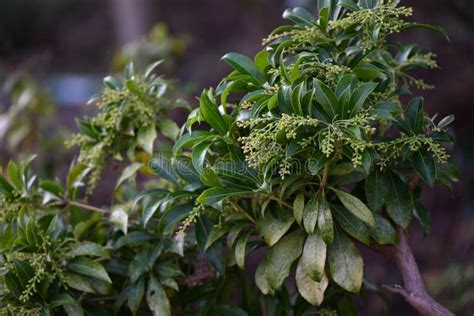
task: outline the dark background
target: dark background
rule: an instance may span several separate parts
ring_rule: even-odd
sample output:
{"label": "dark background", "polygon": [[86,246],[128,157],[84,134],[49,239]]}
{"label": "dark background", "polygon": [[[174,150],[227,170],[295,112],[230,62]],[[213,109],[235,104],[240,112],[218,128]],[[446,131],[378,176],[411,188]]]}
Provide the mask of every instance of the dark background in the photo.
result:
{"label": "dark background", "polygon": [[[314,10],[316,1],[249,0],[52,0],[0,0],[0,68],[7,74],[22,69],[32,73],[35,79],[50,92],[56,103],[57,118],[50,122],[52,128],[73,127],[74,117],[83,115],[89,109],[83,104],[89,94],[100,89],[100,79],[114,69],[114,56],[128,42],[142,39],[157,22],[164,22],[169,28],[171,36],[180,38],[181,49],[158,54],[169,58],[171,66],[165,68],[168,75],[186,85],[192,104],[202,88],[216,85],[229,70],[219,57],[230,51],[252,55],[260,49],[260,42],[271,30],[282,23],[281,13],[287,7],[301,5]],[[474,166],[472,162],[474,157],[474,0],[435,1],[431,0],[402,1],[403,5],[415,7],[414,21],[443,25],[449,31],[450,43],[438,34],[427,31],[411,31],[395,39],[404,42],[419,42],[437,54],[440,69],[418,74],[429,83],[435,85],[437,89],[415,92],[425,97],[425,109],[433,114],[439,113],[440,117],[453,113],[456,118],[453,128],[458,143],[451,149],[452,159],[460,168],[462,177],[451,192],[439,187],[424,194],[425,205],[431,210],[433,219],[433,232],[425,238],[416,224],[412,228],[411,241],[430,292],[442,302],[461,315],[472,315],[474,311]],[[394,266],[383,258],[362,248],[367,257],[366,268],[367,278],[377,285],[401,282]],[[365,299],[370,302],[360,306],[361,315],[416,315],[399,297],[392,297],[391,306],[386,312],[381,300],[370,293]],[[0,100],[0,112],[9,106]],[[5,145],[0,142],[0,152],[9,153],[1,147]],[[67,151],[65,157],[70,157],[74,154]],[[8,160],[5,153],[0,161]]]}

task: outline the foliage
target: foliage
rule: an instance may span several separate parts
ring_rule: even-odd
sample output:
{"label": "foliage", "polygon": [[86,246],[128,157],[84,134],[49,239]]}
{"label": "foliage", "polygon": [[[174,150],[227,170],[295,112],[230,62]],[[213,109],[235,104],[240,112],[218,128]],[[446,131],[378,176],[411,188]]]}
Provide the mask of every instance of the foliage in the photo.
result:
{"label": "foliage", "polygon": [[168,82],[153,73],[154,69],[160,65],[160,61],[149,66],[143,74],[136,74],[132,62],[124,69],[124,81],[111,76],[105,78],[103,91],[91,99],[89,103],[97,106],[99,112],[94,118],[87,118],[77,122],[81,133],[74,135],[68,144],[72,146],[80,146],[81,152],[78,161],[90,168],[89,192],[93,190],[99,180],[103,168],[108,158],[122,160],[125,154],[130,160],[135,161],[137,150],[142,150],[145,154],[152,155],[153,144],[157,136],[156,128],[159,128],[163,135],[173,140],[178,136],[179,129],[175,123],[167,118],[168,110],[172,108],[184,107],[188,105],[179,100],[169,99],[170,89]]}
{"label": "foliage", "polygon": [[[169,110],[182,104],[166,94],[169,88],[165,79],[151,75],[157,64],[152,65],[142,74],[127,65],[123,80],[106,77],[104,91],[93,100],[99,111],[97,116],[79,122],[80,133],[69,142],[81,148],[78,162],[71,167],[65,187],[57,181],[39,181],[27,174],[28,160],[19,164],[10,163],[5,177],[0,178],[3,214],[2,229],[3,283],[6,289],[0,301],[5,313],[61,313],[61,308],[71,315],[124,313],[141,314],[147,310],[156,315],[302,315],[310,311],[326,315],[355,315],[353,293],[369,290],[382,295],[377,287],[364,280],[364,263],[355,241],[369,246],[397,244],[396,227],[408,228],[415,216],[426,234],[431,229],[430,215],[420,202],[421,181],[428,185],[441,184],[448,187],[459,177],[444,147],[454,140],[448,129],[452,115],[439,120],[426,114],[422,98],[404,99],[411,86],[427,87],[411,74],[414,69],[435,67],[434,56],[416,45],[388,44],[389,35],[412,28],[422,27],[445,32],[440,28],[404,21],[412,10],[398,6],[396,1],[320,1],[318,18],[300,7],[283,13],[294,25],[278,27],[264,42],[264,49],[252,59],[233,52],[222,57],[234,70],[214,89],[205,90],[182,128],[167,118]],[[90,193],[96,185],[103,168],[109,158],[129,161],[118,180],[113,205],[105,210],[90,205],[80,198],[84,184]],[[171,152],[157,151],[156,140],[159,132],[173,143]],[[248,278],[248,258],[259,261],[254,278],[258,292]],[[138,172],[158,175],[140,186],[132,180]],[[293,280],[298,291],[292,294],[287,280]]]}

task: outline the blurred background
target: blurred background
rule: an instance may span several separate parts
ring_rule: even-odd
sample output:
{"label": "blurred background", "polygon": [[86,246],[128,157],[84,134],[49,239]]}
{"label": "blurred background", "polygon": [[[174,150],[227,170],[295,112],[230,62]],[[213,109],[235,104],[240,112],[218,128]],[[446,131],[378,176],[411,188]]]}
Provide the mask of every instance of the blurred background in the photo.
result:
{"label": "blurred background", "polygon": [[[0,163],[4,164],[9,158],[18,158],[27,153],[38,153],[37,164],[43,175],[61,177],[76,153],[63,145],[65,139],[76,130],[74,119],[94,110],[86,105],[88,98],[100,89],[102,79],[106,74],[120,71],[129,60],[134,60],[139,68],[151,61],[164,58],[166,63],[163,69],[167,76],[179,83],[181,92],[192,104],[202,88],[216,85],[229,69],[220,59],[226,52],[233,51],[251,55],[260,50],[261,39],[282,22],[281,14],[286,7],[303,6],[315,11],[315,0],[69,0],[0,0]],[[414,21],[443,25],[449,32],[450,43],[437,34],[424,31],[411,31],[395,39],[400,41],[420,43],[437,54],[440,69],[418,74],[437,89],[414,92],[425,97],[426,111],[442,116],[453,113],[456,118],[453,128],[457,141],[457,146],[451,149],[453,161],[460,167],[461,180],[453,186],[452,193],[440,187],[424,195],[425,205],[431,210],[433,221],[433,232],[425,238],[420,229],[413,224],[411,242],[430,292],[459,315],[473,315],[474,309],[474,109],[474,0],[434,1],[430,0],[402,1],[403,5],[415,7]],[[382,257],[366,249],[361,249],[367,257],[366,269],[367,279],[376,285],[396,283],[401,280],[395,267]],[[360,296],[360,315],[416,315],[399,297],[392,296],[388,312],[382,300],[374,295]],[[103,196],[110,196],[110,186],[105,182],[102,189],[93,199],[98,203],[110,203]]]}

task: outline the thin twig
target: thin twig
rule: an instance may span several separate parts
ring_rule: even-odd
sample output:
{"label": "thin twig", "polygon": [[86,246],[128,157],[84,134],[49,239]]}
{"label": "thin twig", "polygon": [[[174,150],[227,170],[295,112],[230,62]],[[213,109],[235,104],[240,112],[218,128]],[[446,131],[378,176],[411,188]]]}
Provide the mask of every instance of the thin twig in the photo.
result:
{"label": "thin twig", "polygon": [[68,201],[68,204],[73,206],[77,206],[77,207],[89,210],[103,214],[107,214],[109,213],[105,210],[98,208],[97,207],[85,204],[75,201]]}
{"label": "thin twig", "polygon": [[241,213],[254,224],[256,224],[256,220],[252,217],[244,210],[237,204],[232,201],[230,201],[231,206],[237,211],[240,213]]}

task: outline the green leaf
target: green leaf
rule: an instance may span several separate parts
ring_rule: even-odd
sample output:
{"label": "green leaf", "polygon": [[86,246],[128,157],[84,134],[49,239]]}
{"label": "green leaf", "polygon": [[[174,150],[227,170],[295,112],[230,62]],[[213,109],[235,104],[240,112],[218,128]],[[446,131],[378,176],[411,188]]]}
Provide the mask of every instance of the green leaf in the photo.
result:
{"label": "green leaf", "polygon": [[368,209],[366,205],[356,197],[346,192],[333,189],[336,194],[341,202],[351,213],[371,227],[375,227],[375,221],[372,212]]}
{"label": "green leaf", "polygon": [[257,269],[255,278],[257,286],[262,292],[264,294],[273,294],[276,290],[280,288],[284,281],[289,275],[291,266],[293,263],[301,254],[305,235],[301,230],[295,230],[284,237],[270,249],[265,259],[260,264]]}
{"label": "green leaf", "polygon": [[409,103],[405,111],[405,120],[409,127],[412,132],[416,135],[422,132],[424,119],[424,115],[423,104],[424,103],[423,98],[419,97],[414,97]]}
{"label": "green leaf", "polygon": [[76,304],[76,301],[69,295],[65,293],[60,293],[52,298],[51,301],[48,306],[50,308],[58,307],[63,305],[70,304]]}
{"label": "green leaf", "polygon": [[204,140],[194,145],[192,149],[192,164],[194,168],[198,174],[202,175],[205,167],[205,163],[208,150],[212,143],[211,141]]}
{"label": "green leaf", "polygon": [[328,256],[329,254],[329,262],[330,272],[333,279],[338,285],[349,292],[356,293],[360,290],[363,278],[363,267],[364,265],[363,260],[358,250],[349,238],[348,239],[344,233],[337,233],[333,242],[329,249]]}
{"label": "green leaf", "polygon": [[389,194],[390,184],[389,178],[386,174],[382,172],[376,167],[368,176],[365,182],[365,189],[366,197],[369,208],[375,212],[379,212],[385,203]]}
{"label": "green leaf", "polygon": [[8,177],[11,183],[19,190],[21,190],[23,185],[22,182],[21,175],[19,171],[19,169],[17,165],[14,161],[9,161],[8,165],[7,166],[7,171]]}
{"label": "green leaf", "polygon": [[71,255],[75,257],[82,256],[87,256],[108,257],[107,253],[102,246],[96,243],[87,241],[75,246],[74,246],[71,252]]}
{"label": "green leaf", "polygon": [[294,217],[299,225],[301,226],[302,221],[303,217],[304,208],[305,204],[304,198],[304,194],[305,193],[302,192],[298,193],[293,202],[293,213]]}
{"label": "green leaf", "polygon": [[440,120],[437,126],[439,129],[443,129],[450,125],[454,120],[454,115],[449,115]]}
{"label": "green leaf", "polygon": [[361,9],[351,0],[340,0],[339,5],[343,7],[352,11],[358,11]]}
{"label": "green leaf", "polygon": [[104,85],[105,85],[111,89],[115,90],[119,90],[124,87],[123,86],[122,82],[116,78],[112,76],[106,76],[103,81]]}
{"label": "green leaf", "polygon": [[284,11],[283,16],[283,18],[288,19],[298,24],[300,24],[306,26],[315,26],[317,21],[316,20],[314,16],[305,9],[300,7],[297,7],[293,9],[288,9]]}
{"label": "green leaf", "polygon": [[161,119],[157,121],[157,125],[160,130],[161,133],[166,137],[174,141],[176,141],[180,133],[180,129],[177,124],[172,120],[159,118]]}
{"label": "green leaf", "polygon": [[173,167],[169,160],[164,157],[163,155],[160,155],[150,160],[148,164],[148,169],[164,179],[168,180],[174,184],[179,186],[178,180],[178,176],[173,168]]}
{"label": "green leaf", "polygon": [[427,29],[435,31],[441,34],[449,41],[450,41],[449,38],[448,33],[444,27],[431,25],[420,23],[406,23],[401,27],[401,31],[408,29]]}
{"label": "green leaf", "polygon": [[327,248],[325,243],[322,239],[318,234],[314,233],[309,235],[306,239],[304,246],[302,255],[300,259],[299,264],[303,269],[306,274],[314,281],[320,281],[323,276],[324,272],[326,257],[326,252]]}
{"label": "green leaf", "polygon": [[169,300],[163,288],[155,277],[151,276],[148,282],[147,290],[146,295],[146,299],[148,306],[153,313],[154,316],[171,316],[171,309]]}
{"label": "green leaf", "polygon": [[394,244],[397,242],[397,238],[396,231],[390,222],[379,214],[375,214],[375,219],[376,225],[375,229],[370,230],[371,237],[379,244],[383,245],[390,244]]}
{"label": "green leaf", "polygon": [[308,171],[309,171],[311,175],[316,175],[324,166],[329,159],[326,155],[319,151],[318,151],[307,161],[308,167]]}
{"label": "green leaf", "polygon": [[68,174],[66,182],[67,184],[67,191],[71,191],[79,187],[83,178],[88,171],[87,166],[84,164],[76,164],[72,166],[71,167]]}
{"label": "green leaf", "polygon": [[431,187],[433,187],[436,176],[436,166],[435,161],[432,155],[428,154],[422,154],[419,150],[413,154],[413,167],[423,180],[423,181]]}
{"label": "green leaf", "polygon": [[337,114],[338,102],[337,97],[331,89],[318,79],[314,79],[313,85],[316,92],[315,97],[318,102],[322,107],[323,111],[330,117],[328,118],[332,118]]}
{"label": "green leaf", "polygon": [[321,206],[321,197],[319,194],[314,196],[307,202],[304,209],[303,220],[304,227],[307,233],[311,234],[315,230],[318,217],[318,213]]}
{"label": "green leaf", "polygon": [[228,53],[221,58],[232,67],[238,71],[242,74],[248,75],[258,84],[263,84],[265,80],[263,78],[261,74],[256,66],[252,60],[246,56],[240,54],[234,53]]}
{"label": "green leaf", "polygon": [[352,111],[349,117],[361,109],[365,102],[368,96],[374,91],[378,84],[376,83],[364,83],[359,87],[355,90],[351,97],[351,101],[350,102],[352,106]]}
{"label": "green leaf", "polygon": [[88,258],[84,257],[78,257],[68,264],[68,268],[72,271],[84,275],[89,276],[109,283],[113,283],[112,282],[104,267],[99,263]]}
{"label": "green leaf", "polygon": [[[138,131],[137,138],[138,145],[145,150],[148,154],[153,155],[153,148],[154,142],[157,136],[156,129],[154,124],[149,124],[151,125],[141,127]],[[161,120],[158,122],[162,122]]]}
{"label": "green leaf", "polygon": [[369,244],[369,232],[366,225],[345,208],[345,207],[337,205],[332,205],[333,213],[334,217],[336,221],[345,232],[352,237],[364,244],[367,245]]}
{"label": "green leaf", "polygon": [[431,232],[432,226],[431,215],[429,211],[420,203],[416,203],[414,211],[414,214],[421,226],[425,236],[429,234]]}
{"label": "green leaf", "polygon": [[223,235],[227,233],[229,229],[228,225],[220,225],[220,224],[212,227],[212,228],[207,239],[204,249],[206,250],[215,242],[220,239]]}
{"label": "green leaf", "polygon": [[66,280],[67,285],[72,288],[83,292],[92,293],[96,293],[94,289],[90,283],[87,277],[81,274],[74,273],[70,272],[66,272],[65,274]]}
{"label": "green leaf", "polygon": [[246,251],[246,247],[248,239],[251,233],[247,233],[238,240],[235,249],[235,259],[237,264],[239,268],[244,269]]}
{"label": "green leaf", "polygon": [[211,206],[218,202],[219,202],[228,197],[232,196],[236,196],[249,193],[252,191],[239,188],[229,188],[217,187],[215,188],[211,188],[204,191],[197,199],[198,202],[207,205]]}
{"label": "green leaf", "polygon": [[116,184],[116,189],[120,187],[122,183],[136,174],[137,172],[143,165],[142,163],[132,163],[123,170],[121,175],[118,180]]}
{"label": "green leaf", "polygon": [[318,223],[319,233],[321,237],[328,246],[333,242],[334,234],[334,227],[332,214],[328,204],[326,200],[325,196],[323,196],[324,201],[322,202],[324,203],[320,209],[318,215]]}
{"label": "green leaf", "polygon": [[144,73],[144,78],[147,79],[150,77],[157,67],[163,63],[163,60],[159,60],[147,66]]}
{"label": "green leaf", "polygon": [[228,129],[228,125],[219,111],[218,107],[215,101],[214,95],[213,94],[213,90],[204,90],[200,98],[200,112],[204,120],[213,128],[220,134],[222,135],[226,133]]}
{"label": "green leaf", "polygon": [[225,265],[223,261],[222,250],[222,243],[219,241],[212,244],[208,249],[204,249],[207,241],[209,238],[210,232],[212,228],[212,224],[206,216],[202,215],[197,219],[195,230],[196,241],[201,251],[206,259],[213,268],[223,275],[225,274]]}
{"label": "green leaf", "polygon": [[67,305],[63,305],[63,307],[66,312],[67,316],[84,316],[84,312],[81,306],[77,304],[65,304]]}
{"label": "green leaf", "polygon": [[186,146],[192,146],[203,139],[208,137],[214,135],[213,133],[206,131],[202,131],[198,130],[191,133],[190,134],[186,134],[180,137],[176,142],[173,147],[173,156],[176,156],[181,149]]}
{"label": "green leaf", "polygon": [[129,307],[132,312],[133,315],[137,315],[137,311],[138,311],[144,295],[145,291],[145,282],[143,277],[138,280],[138,281],[131,285],[129,289],[128,288],[127,298],[127,302]]}
{"label": "green leaf", "polygon": [[412,217],[413,203],[408,187],[397,175],[393,174],[389,177],[390,183],[390,193],[387,199],[386,204],[386,208],[388,213],[390,217],[395,223],[404,228],[407,228],[409,225]]}
{"label": "green leaf", "polygon": [[296,275],[295,277],[298,290],[302,297],[308,302],[313,305],[318,306],[323,302],[324,296],[325,291],[328,286],[329,282],[327,277],[324,273],[320,281],[315,281],[307,274],[302,266],[302,260],[300,259],[299,263],[296,270]]}
{"label": "green leaf", "polygon": [[266,216],[257,222],[257,231],[263,236],[266,243],[270,246],[272,246],[278,242],[282,237],[291,227],[295,220],[294,217],[289,215],[284,218],[280,219],[273,217],[271,213],[267,212]]}

